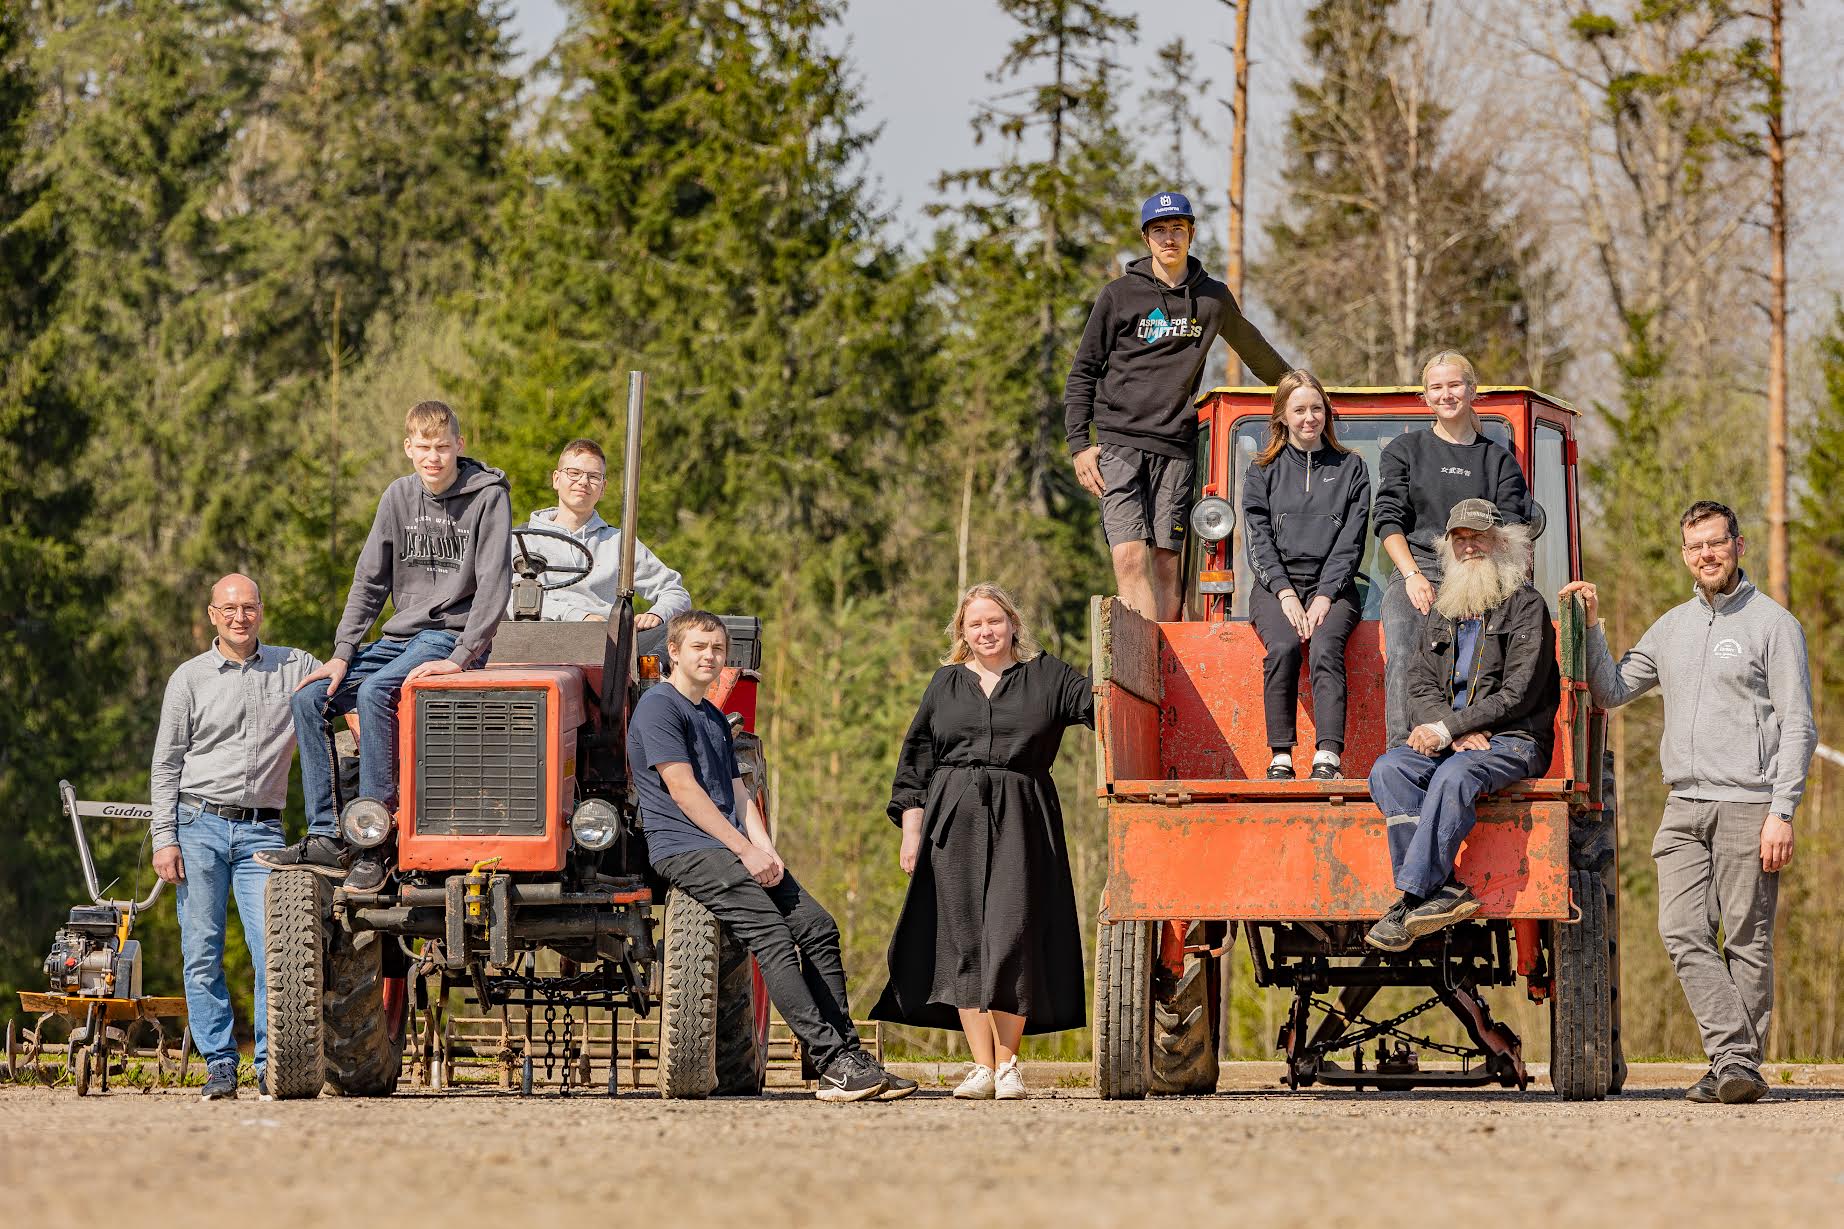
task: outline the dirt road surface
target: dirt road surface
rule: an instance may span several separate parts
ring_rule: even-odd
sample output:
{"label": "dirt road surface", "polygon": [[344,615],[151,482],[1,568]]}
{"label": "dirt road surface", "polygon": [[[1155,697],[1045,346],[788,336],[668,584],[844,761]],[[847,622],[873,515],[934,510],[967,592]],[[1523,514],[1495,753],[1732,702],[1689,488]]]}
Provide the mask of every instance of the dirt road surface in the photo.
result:
{"label": "dirt road surface", "polygon": [[825,1106],[790,1091],[756,1101],[664,1102],[644,1094],[522,1100],[485,1091],[347,1101],[198,1103],[195,1093],[121,1091],[80,1100],[68,1089],[0,1088],[0,1185],[7,1223],[25,1229],[107,1225],[160,1226],[542,1225],[905,1226],[1384,1226],[1752,1226],[1844,1224],[1844,1072],[1807,1068],[1759,1107],[1691,1106],[1680,1099],[1685,1068],[1640,1069],[1629,1092],[1603,1104],[1564,1105],[1540,1091],[1391,1094],[1275,1090],[1272,1064],[1237,1066],[1216,1097],[1105,1104],[1085,1088],[1038,1088],[1026,1103],[956,1103],[937,1087],[896,1105]]}

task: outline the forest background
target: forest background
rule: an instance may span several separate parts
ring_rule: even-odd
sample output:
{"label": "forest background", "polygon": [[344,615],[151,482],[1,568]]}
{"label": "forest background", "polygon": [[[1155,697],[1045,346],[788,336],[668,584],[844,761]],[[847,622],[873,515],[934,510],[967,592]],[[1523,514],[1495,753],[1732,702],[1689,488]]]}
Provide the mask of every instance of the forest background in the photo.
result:
{"label": "forest background", "polygon": [[[1086,664],[1087,599],[1110,586],[1093,502],[1076,487],[1062,447],[1061,383],[1094,293],[1139,247],[1133,209],[1157,185],[1188,189],[1206,218],[1199,254],[1221,269],[1223,184],[1191,182],[1233,78],[1227,50],[1206,39],[1165,43],[1145,81],[1121,67],[1139,32],[1130,7],[1098,0],[998,0],[1010,41],[959,50],[990,63],[992,90],[972,122],[977,165],[942,168],[921,240],[902,233],[868,177],[864,92],[834,0],[574,0],[557,45],[530,64],[514,57],[512,5],[496,0],[29,0],[0,7],[0,739],[0,1016],[13,1011],[81,883],[54,787],[67,776],[85,797],[141,798],[164,679],[211,640],[203,609],[210,582],[234,569],[262,582],[269,640],[325,653],[379,491],[400,471],[403,409],[433,395],[461,410],[469,452],[510,473],[517,515],[547,504],[556,446],[576,434],[618,442],[626,371],[651,374],[640,536],[680,569],[699,604],[765,619],[764,720],[782,851],[839,918],[856,1001],[874,994],[904,882],[884,808],[896,751],[961,584],[990,577],[1011,587],[1052,652]],[[1276,205],[1249,219],[1248,310],[1284,352],[1336,384],[1409,384],[1433,348],[1468,351],[1488,383],[1532,383],[1581,407],[1588,574],[1614,583],[1612,639],[1624,646],[1689,588],[1676,551],[1676,509],[1701,496],[1738,507],[1757,573],[1765,558],[1772,114],[1784,103],[1790,231],[1791,605],[1808,630],[1821,737],[1844,743],[1844,532],[1829,502],[1844,467],[1844,327],[1837,219],[1822,189],[1842,133],[1831,86],[1844,55],[1844,5],[1786,3],[1786,68],[1770,57],[1771,5],[1705,0],[1269,0],[1253,7],[1252,53],[1295,64],[1283,128],[1253,142],[1283,157]],[[1837,770],[1815,765],[1783,889],[1773,1057],[1844,1058],[1844,842],[1835,820]],[[1652,926],[1659,704],[1645,700],[1619,718],[1626,1043],[1632,1056],[1695,1054],[1698,1040]],[[1091,739],[1070,736],[1059,767],[1078,896],[1089,926],[1105,872]],[[1278,1005],[1238,974],[1229,1046],[1236,1057],[1267,1056]],[[150,992],[178,992],[177,935],[166,908],[144,924]],[[145,885],[141,832],[105,835],[103,861]],[[1085,1054],[1085,1033],[1034,1041],[1037,1053]],[[247,996],[247,958],[231,937],[232,984]],[[952,1038],[910,1036],[909,1047],[939,1053]]]}

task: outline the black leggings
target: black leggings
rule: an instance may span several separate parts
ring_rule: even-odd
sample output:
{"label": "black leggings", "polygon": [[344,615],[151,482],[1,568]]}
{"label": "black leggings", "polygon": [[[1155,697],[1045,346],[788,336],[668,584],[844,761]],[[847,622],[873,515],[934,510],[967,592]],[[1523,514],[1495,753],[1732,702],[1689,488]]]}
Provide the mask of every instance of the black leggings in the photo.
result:
{"label": "black leggings", "polygon": [[[1333,598],[1328,612],[1306,651],[1274,594],[1257,584],[1251,593],[1250,616],[1267,652],[1264,661],[1264,707],[1269,747],[1276,749],[1291,748],[1296,744],[1296,710],[1302,654],[1309,655],[1311,684],[1319,748],[1342,754],[1345,741],[1347,683],[1345,645],[1361,617],[1355,584],[1348,584]],[[1304,605],[1311,605],[1312,591],[1294,587]]]}

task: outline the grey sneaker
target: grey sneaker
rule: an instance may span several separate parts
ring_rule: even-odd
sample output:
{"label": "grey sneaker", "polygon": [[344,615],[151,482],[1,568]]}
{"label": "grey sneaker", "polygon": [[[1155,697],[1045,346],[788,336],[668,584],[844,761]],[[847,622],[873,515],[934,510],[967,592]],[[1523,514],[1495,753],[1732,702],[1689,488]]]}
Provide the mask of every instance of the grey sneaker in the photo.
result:
{"label": "grey sneaker", "polygon": [[201,1101],[232,1100],[237,1099],[238,1075],[236,1062],[224,1062],[209,1066],[207,1073],[207,1079],[201,1091]]}
{"label": "grey sneaker", "polygon": [[359,851],[344,879],[344,888],[351,892],[369,893],[378,891],[384,886],[390,871],[390,864],[386,857],[380,856],[388,851],[381,849]]}
{"label": "grey sneaker", "polygon": [[1716,1074],[1716,1091],[1718,1099],[1725,1104],[1746,1104],[1758,1101],[1768,1094],[1768,1085],[1759,1073],[1741,1063],[1724,1064]]}
{"label": "grey sneaker", "polygon": [[274,1098],[267,1085],[266,1078],[266,1070],[257,1073],[257,1088],[260,1102],[272,1102]]}
{"label": "grey sneaker", "polygon": [[880,1101],[893,1101],[902,1099],[916,1092],[920,1086],[917,1081],[896,1075],[880,1065],[880,1069],[885,1079],[885,1089],[877,1096]]}
{"label": "grey sneaker", "polygon": [[1481,906],[1465,886],[1456,881],[1451,881],[1430,898],[1409,910],[1403,924],[1411,938],[1418,938],[1466,919],[1477,913]]}
{"label": "grey sneaker", "polygon": [[1365,942],[1372,947],[1391,953],[1406,951],[1415,941],[1404,924],[1410,909],[1409,903],[1406,897],[1397,901],[1365,935]]}
{"label": "grey sneaker", "polygon": [[820,1074],[816,1096],[820,1100],[830,1102],[852,1102],[875,1098],[885,1090],[887,1079],[880,1067],[860,1048],[843,1052],[836,1056]]}
{"label": "grey sneaker", "polygon": [[1719,1102],[1718,1089],[1718,1080],[1713,1067],[1684,1093],[1684,1097],[1686,1101],[1698,1104],[1712,1104]]}

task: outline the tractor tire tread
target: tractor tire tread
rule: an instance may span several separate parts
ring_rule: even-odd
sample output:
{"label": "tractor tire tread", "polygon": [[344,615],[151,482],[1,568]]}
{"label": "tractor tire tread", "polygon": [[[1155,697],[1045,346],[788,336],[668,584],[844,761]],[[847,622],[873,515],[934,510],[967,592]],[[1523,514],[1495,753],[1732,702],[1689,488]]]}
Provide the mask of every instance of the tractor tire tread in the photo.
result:
{"label": "tractor tire tread", "polygon": [[660,1096],[670,1099],[703,1099],[715,1092],[718,1082],[716,1059],[717,1003],[720,927],[711,912],[685,892],[673,887],[667,895],[664,917],[663,985],[659,1031],[658,1082]]}
{"label": "tractor tire tread", "polygon": [[279,1100],[313,1098],[321,1092],[325,1073],[323,1012],[325,880],[306,871],[283,871],[270,874],[266,890],[265,951],[268,1057],[267,1078],[271,1094]]}

